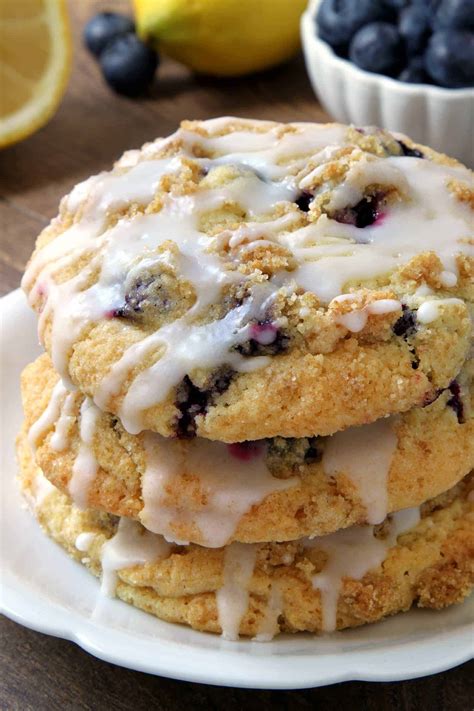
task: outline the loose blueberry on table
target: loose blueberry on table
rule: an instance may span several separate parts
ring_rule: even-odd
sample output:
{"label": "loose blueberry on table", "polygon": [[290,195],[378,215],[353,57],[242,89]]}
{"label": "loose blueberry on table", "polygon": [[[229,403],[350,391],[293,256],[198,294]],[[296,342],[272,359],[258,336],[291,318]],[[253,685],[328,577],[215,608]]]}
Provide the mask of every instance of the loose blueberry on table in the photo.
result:
{"label": "loose blueberry on table", "polygon": [[87,23],[83,34],[84,42],[92,54],[98,59],[104,78],[111,88],[118,93],[128,96],[138,96],[145,93],[153,81],[159,60],[157,53],[141,41],[135,33],[134,23],[127,17],[118,13],[108,12],[101,12],[95,16]]}
{"label": "loose blueberry on table", "polygon": [[86,25],[84,29],[84,41],[89,51],[98,58],[109,42],[119,36],[129,33],[133,33],[135,29],[133,21],[129,18],[121,14],[109,12],[101,12],[94,16]]}
{"label": "loose blueberry on table", "polygon": [[390,76],[404,82],[434,84],[448,88],[462,88],[474,86],[474,0],[321,0],[316,17],[316,27],[318,36],[330,45],[338,55],[349,60],[361,69]]}

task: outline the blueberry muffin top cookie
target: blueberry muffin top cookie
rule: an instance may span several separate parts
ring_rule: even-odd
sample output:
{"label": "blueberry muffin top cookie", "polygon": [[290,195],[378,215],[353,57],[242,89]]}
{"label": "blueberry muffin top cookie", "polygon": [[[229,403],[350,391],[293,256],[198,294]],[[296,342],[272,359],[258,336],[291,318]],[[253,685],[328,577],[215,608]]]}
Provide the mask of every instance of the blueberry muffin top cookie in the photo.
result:
{"label": "blueberry muffin top cookie", "polygon": [[38,314],[40,336],[63,380],[78,387],[102,408],[119,416],[129,433],[149,429],[166,436],[191,437],[195,435],[230,442],[278,436],[293,437],[324,435],[422,404],[451,382],[461,368],[469,347],[471,328],[467,304],[473,293],[472,217],[473,175],[461,165],[407,139],[375,129],[356,129],[340,125],[290,124],[224,118],[201,122],[185,122],[175,134],[124,154],[112,170],[80,183],[61,203],[60,213],[40,236],[22,284]]}
{"label": "blueberry muffin top cookie", "polygon": [[237,541],[246,543],[291,540],[305,536],[323,535],[354,524],[381,522],[389,512],[417,505],[450,488],[474,468],[474,424],[472,384],[473,368],[465,367],[456,380],[429,405],[325,437],[299,438],[277,438],[229,444],[199,438],[180,440],[149,432],[131,435],[124,430],[116,416],[101,411],[81,393],[66,391],[46,354],[27,367],[22,376],[22,396],[25,420],[22,438],[28,438],[37,463],[49,481],[72,498],[76,504],[139,520],[146,528],[173,541],[187,541],[214,548]]}
{"label": "blueberry muffin top cookie", "polygon": [[[165,620],[187,624],[199,630],[221,633],[227,638],[236,639],[240,633],[266,642],[280,631],[330,631],[377,621],[388,615],[407,609],[414,603],[421,607],[440,608],[463,600],[473,588],[472,553],[474,540],[472,489],[472,477],[468,477],[451,490],[417,508],[407,509],[390,516],[380,526],[356,526],[326,536],[283,543],[249,544],[236,543],[218,549],[168,544],[162,536],[148,532],[138,522],[90,509],[80,509],[48,482],[34,464],[25,443],[21,441],[19,451],[21,489],[45,532],[74,558],[100,577],[102,590]],[[58,571],[50,580],[54,587]]]}

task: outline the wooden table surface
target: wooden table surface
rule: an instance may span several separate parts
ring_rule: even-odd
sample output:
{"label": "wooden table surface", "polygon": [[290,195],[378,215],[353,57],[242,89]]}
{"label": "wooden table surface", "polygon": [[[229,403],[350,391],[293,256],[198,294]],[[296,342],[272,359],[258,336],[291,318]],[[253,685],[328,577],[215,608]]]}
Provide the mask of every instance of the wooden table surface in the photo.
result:
{"label": "wooden table surface", "polygon": [[[318,104],[309,85],[301,59],[267,73],[246,79],[220,81],[194,77],[185,69],[170,61],[163,61],[156,86],[149,99],[133,101],[113,95],[103,84],[96,65],[81,47],[80,34],[84,21],[100,8],[128,10],[127,1],[96,2],[89,0],[71,1],[75,50],[73,74],[64,100],[53,120],[33,137],[0,153],[0,294],[16,288],[38,232],[56,213],[59,200],[77,182],[109,166],[124,150],[174,130],[182,118],[205,118],[228,114],[280,120],[327,120],[327,115]],[[398,683],[376,684],[352,682],[319,689],[289,692],[235,690],[174,681],[122,669],[95,659],[72,643],[32,632],[4,618],[0,622],[0,657],[3,672],[0,681],[0,709],[10,711],[88,709],[178,710],[225,709],[232,711],[243,708],[339,709],[398,710],[454,709],[461,711],[472,709],[468,686],[474,665],[468,665],[424,679]]]}

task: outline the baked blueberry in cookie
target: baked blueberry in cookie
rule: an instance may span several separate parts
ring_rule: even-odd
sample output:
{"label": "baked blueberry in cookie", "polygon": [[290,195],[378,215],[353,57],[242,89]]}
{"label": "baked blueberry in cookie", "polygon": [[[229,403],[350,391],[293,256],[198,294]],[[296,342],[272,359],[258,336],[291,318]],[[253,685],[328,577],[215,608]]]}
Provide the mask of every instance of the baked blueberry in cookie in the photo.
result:
{"label": "baked blueberry in cookie", "polygon": [[417,327],[415,311],[409,309],[407,305],[402,305],[403,313],[393,326],[393,331],[395,335],[407,338],[415,334]]}
{"label": "baked blueberry in cookie", "polygon": [[303,192],[295,201],[299,209],[304,212],[308,212],[310,208],[311,200],[312,202],[314,196],[308,192]]}
{"label": "baked blueberry in cookie", "polygon": [[335,212],[332,216],[335,220],[344,224],[349,224],[361,229],[371,225],[375,223],[379,217],[381,212],[381,208],[385,197],[383,193],[377,193],[359,201],[355,206],[346,208]]}
{"label": "baked blueberry in cookie", "polygon": [[412,148],[408,146],[405,142],[401,140],[396,140],[400,147],[403,155],[409,157],[424,158],[424,155],[422,151],[416,148]]}
{"label": "baked blueberry in cookie", "polygon": [[279,354],[289,349],[290,337],[286,334],[276,325],[270,320],[264,320],[252,324],[249,333],[250,339],[239,345],[235,348],[244,356],[267,356]]}
{"label": "baked blueberry in cookie", "polygon": [[461,395],[461,389],[459,384],[457,381],[453,381],[450,385],[448,389],[452,395],[446,404],[453,409],[457,417],[459,423],[461,424],[465,421],[464,414],[464,408],[463,401]]}
{"label": "baked blueberry in cookie", "polygon": [[137,280],[125,294],[124,301],[124,305],[119,307],[115,310],[113,315],[118,318],[131,318],[135,317],[143,312],[145,308],[154,308],[165,312],[169,310],[171,306],[171,301],[165,286],[160,278],[155,276],[150,276],[142,280]]}
{"label": "baked blueberry in cookie", "polygon": [[209,380],[207,387],[203,388],[197,387],[187,375],[177,389],[177,398],[176,403],[180,414],[178,417],[176,425],[176,435],[180,438],[193,438],[196,434],[196,416],[205,414],[214,399],[226,391],[234,375],[231,369],[222,368],[213,374]]}

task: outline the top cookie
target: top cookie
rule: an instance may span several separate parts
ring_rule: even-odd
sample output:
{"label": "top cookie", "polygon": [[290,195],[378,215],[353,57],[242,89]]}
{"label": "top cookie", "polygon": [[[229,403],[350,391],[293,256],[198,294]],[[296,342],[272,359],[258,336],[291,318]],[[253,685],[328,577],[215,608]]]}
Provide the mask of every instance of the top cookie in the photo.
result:
{"label": "top cookie", "polygon": [[111,172],[95,176],[77,186],[61,203],[60,215],[42,232],[22,283],[32,305],[40,314],[39,333],[59,373],[94,399],[99,406],[119,416],[128,432],[152,429],[164,435],[199,436],[230,442],[277,436],[298,437],[328,434],[427,402],[454,379],[467,355],[471,331],[468,306],[473,294],[472,210],[474,201],[472,173],[458,163],[378,129],[355,129],[340,125],[288,124],[225,118],[201,122],[184,122],[175,134],[124,154]]}

